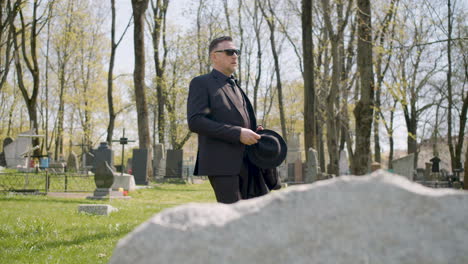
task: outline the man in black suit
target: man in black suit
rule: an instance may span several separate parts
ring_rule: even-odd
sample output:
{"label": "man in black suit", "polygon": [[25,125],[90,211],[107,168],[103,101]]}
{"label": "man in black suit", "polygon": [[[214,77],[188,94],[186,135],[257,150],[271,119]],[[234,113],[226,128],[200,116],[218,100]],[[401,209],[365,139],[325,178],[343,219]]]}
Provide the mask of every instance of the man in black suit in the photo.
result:
{"label": "man in black suit", "polygon": [[249,163],[245,154],[246,145],[256,144],[261,136],[254,132],[263,129],[260,125],[257,129],[254,112],[251,104],[245,93],[241,90],[233,76],[238,64],[238,57],[241,51],[236,48],[231,37],[224,36],[213,40],[209,47],[209,53],[213,69],[210,73],[196,77],[191,81],[187,105],[187,117],[189,129],[198,134],[198,152],[194,175],[207,175],[214,190],[218,202],[225,203],[233,203],[243,199],[249,198],[247,193],[249,178],[257,175],[249,175]]}

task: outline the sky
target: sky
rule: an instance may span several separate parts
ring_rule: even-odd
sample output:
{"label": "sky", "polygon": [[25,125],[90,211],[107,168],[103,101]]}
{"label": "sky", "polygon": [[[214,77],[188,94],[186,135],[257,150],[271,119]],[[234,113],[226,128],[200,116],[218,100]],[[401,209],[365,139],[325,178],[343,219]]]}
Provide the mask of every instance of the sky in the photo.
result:
{"label": "sky", "polygon": [[[128,30],[117,50],[115,68],[116,74],[132,73],[133,71],[134,59],[133,52],[133,24]],[[190,22],[182,13],[189,8],[185,4],[189,1],[183,0],[172,0],[169,5],[167,16],[169,23],[176,23],[182,30],[188,27]],[[131,0],[116,0],[115,4],[116,6],[116,29],[117,35],[119,38],[125,28],[132,13]],[[152,45],[148,38],[144,45]],[[150,3],[148,9],[152,8]]]}

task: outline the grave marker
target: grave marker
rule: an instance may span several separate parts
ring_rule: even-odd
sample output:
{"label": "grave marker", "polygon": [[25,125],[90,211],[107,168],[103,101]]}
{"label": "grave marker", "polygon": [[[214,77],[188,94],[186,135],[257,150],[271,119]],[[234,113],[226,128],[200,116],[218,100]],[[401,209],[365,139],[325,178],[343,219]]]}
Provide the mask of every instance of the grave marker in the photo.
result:
{"label": "grave marker", "polygon": [[183,158],[183,150],[167,150],[166,169],[166,173],[165,177],[172,178],[182,178]]}
{"label": "grave marker", "polygon": [[146,149],[133,149],[132,171],[135,179],[135,183],[138,185],[147,185],[149,180],[148,177],[147,173],[147,169],[149,165],[148,154],[148,150]]}

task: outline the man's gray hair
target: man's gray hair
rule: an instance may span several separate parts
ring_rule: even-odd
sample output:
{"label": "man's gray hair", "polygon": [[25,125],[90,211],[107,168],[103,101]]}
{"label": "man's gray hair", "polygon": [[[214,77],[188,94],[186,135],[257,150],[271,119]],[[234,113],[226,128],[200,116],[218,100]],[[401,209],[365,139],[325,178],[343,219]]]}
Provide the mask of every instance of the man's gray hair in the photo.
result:
{"label": "man's gray hair", "polygon": [[219,37],[212,40],[209,46],[209,54],[217,47],[219,43],[226,41],[233,41],[232,37],[228,36],[221,36],[223,37]]}

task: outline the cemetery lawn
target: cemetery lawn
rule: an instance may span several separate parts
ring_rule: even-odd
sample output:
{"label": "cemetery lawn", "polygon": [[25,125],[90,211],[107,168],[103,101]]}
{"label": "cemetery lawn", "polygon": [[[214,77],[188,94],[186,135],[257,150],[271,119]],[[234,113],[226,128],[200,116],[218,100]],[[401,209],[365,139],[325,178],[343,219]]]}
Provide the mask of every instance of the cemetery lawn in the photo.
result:
{"label": "cemetery lawn", "polygon": [[[0,263],[75,263],[79,264],[88,263],[107,263],[119,239],[123,237],[154,214],[164,209],[190,202],[216,202],[215,198],[208,180],[201,184],[161,184],[155,185],[151,188],[134,191],[129,194],[132,198],[128,200],[93,201],[82,198],[62,198],[43,196],[0,194]],[[107,216],[100,216],[78,213],[77,209],[79,204],[109,204],[120,210]]]}

